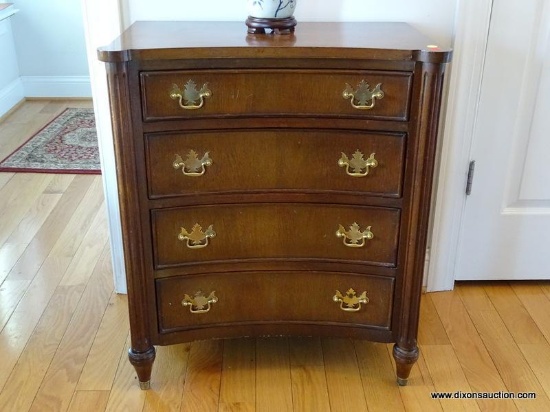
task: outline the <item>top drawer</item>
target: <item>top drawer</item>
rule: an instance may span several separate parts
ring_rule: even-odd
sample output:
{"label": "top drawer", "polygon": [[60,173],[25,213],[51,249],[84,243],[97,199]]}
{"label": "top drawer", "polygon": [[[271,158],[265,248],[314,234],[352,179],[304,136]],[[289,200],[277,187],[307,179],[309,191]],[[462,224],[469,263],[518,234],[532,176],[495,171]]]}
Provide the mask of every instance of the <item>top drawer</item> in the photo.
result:
{"label": "top drawer", "polygon": [[410,90],[412,81],[412,73],[403,72],[364,71],[257,70],[227,70],[153,71],[141,73],[142,108],[144,120],[149,121],[166,119],[253,116],[336,116],[385,119],[403,121],[408,119]]}

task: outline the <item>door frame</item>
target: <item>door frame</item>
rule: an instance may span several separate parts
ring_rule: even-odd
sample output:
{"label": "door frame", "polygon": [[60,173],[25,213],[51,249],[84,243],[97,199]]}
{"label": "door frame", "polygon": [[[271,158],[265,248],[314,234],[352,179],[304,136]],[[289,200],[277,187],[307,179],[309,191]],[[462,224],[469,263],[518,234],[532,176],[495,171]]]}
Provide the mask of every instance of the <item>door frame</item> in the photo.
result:
{"label": "door frame", "polygon": [[465,188],[477,116],[492,10],[493,0],[458,0],[456,13],[453,49],[454,53],[448,92],[448,103],[443,125],[439,172],[434,183],[436,188],[435,203],[433,213],[433,227],[427,271],[426,291],[453,290],[458,252],[462,231],[466,199]]}
{"label": "door frame", "polygon": [[119,0],[81,0],[83,15],[88,62],[92,92],[100,159],[101,159],[103,186],[109,226],[109,238],[114,279],[115,291],[119,293],[126,293],[126,283],[121,223],[118,199],[118,190],[113,141],[106,70],[105,65],[97,59],[97,48],[107,44],[120,35],[123,29],[122,18],[122,8]]}
{"label": "door frame", "polygon": [[[451,290],[454,285],[456,262],[466,199],[464,188],[476,121],[493,0],[457,0],[454,34],[454,55],[450,73],[447,108],[442,131],[443,142],[440,151],[440,166],[436,181],[435,205],[433,211],[433,229],[430,244],[430,258],[428,262],[426,285],[427,291]],[[115,290],[120,293],[126,293],[126,281],[123,255],[122,238],[118,199],[118,191],[106,76],[104,64],[97,60],[97,47],[107,44],[121,33],[124,25],[121,0],[82,0],[82,5],[91,84],[95,110],[105,196],[107,208]]]}

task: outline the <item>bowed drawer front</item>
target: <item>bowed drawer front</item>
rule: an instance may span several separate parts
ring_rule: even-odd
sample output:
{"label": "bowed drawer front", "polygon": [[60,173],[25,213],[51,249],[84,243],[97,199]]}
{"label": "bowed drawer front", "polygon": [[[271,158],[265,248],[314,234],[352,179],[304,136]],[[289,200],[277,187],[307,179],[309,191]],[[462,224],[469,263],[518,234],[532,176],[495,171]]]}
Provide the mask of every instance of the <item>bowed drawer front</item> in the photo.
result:
{"label": "bowed drawer front", "polygon": [[[372,71],[256,70],[219,70],[215,71],[206,70],[202,71],[146,72],[141,74],[143,116],[146,121],[183,118],[251,116],[267,115],[306,116],[304,115],[368,117],[401,120],[408,120],[409,97],[412,77],[410,73]],[[380,92],[378,99],[370,94],[379,85]],[[360,108],[373,106],[369,111]],[[343,96],[346,91],[350,97]]]}
{"label": "bowed drawer front", "polygon": [[443,75],[450,52],[439,48],[404,23],[299,23],[294,35],[247,35],[242,23],[137,22],[114,43],[98,52],[101,59],[107,62],[130,310],[131,344],[129,355],[143,389],[148,387],[156,346],[201,339],[252,336],[335,336],[393,343],[398,383],[405,384],[411,368],[418,357],[417,330]]}
{"label": "bowed drawer front", "polygon": [[333,131],[279,129],[275,130],[220,130],[201,132],[158,133],[146,135],[149,196],[153,198],[188,195],[194,196],[198,193],[219,192],[239,192],[284,190],[321,192],[326,191],[361,192],[379,196],[400,197],[401,193],[406,137],[405,133],[382,133],[333,130]]}
{"label": "bowed drawer front", "polygon": [[358,276],[328,273],[259,272],[261,273],[237,273],[229,275],[210,275],[163,279],[156,282],[157,297],[159,317],[159,330],[163,333],[216,326],[230,326],[263,323],[300,322],[310,324],[321,324],[332,323],[336,327],[350,325],[380,329],[390,329],[394,279],[374,276]]}
{"label": "bowed drawer front", "polygon": [[359,261],[365,264],[394,267],[396,263],[398,230],[400,214],[399,209],[306,204],[229,204],[162,210],[154,210],[152,214],[155,260],[157,268],[196,262],[205,262],[238,260],[303,259]]}

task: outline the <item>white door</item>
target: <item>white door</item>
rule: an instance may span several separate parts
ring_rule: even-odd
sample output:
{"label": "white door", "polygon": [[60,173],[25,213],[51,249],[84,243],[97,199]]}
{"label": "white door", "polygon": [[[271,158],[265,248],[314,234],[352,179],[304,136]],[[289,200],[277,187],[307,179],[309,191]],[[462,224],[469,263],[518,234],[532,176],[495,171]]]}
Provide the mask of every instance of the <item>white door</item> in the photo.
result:
{"label": "white door", "polygon": [[460,234],[456,270],[456,280],[511,279],[550,279],[550,0],[494,0],[476,124],[470,158],[476,162],[471,194],[467,199]]}

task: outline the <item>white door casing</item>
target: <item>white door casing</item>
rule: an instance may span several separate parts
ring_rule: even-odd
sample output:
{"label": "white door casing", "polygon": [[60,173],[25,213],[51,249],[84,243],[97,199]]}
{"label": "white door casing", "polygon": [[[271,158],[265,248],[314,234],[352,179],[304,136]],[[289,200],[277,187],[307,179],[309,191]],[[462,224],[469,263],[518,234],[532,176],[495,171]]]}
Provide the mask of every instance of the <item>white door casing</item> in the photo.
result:
{"label": "white door casing", "polygon": [[466,198],[464,190],[472,140],[476,119],[493,0],[459,0],[457,5],[453,46],[453,59],[449,74],[450,79],[446,114],[443,120],[444,126],[440,131],[441,135],[440,164],[436,181],[436,197],[433,212],[433,228],[429,247],[430,253],[427,271],[426,287],[427,291],[452,290],[454,285],[456,262],[459,238]]}
{"label": "white door casing", "polygon": [[[442,158],[436,203],[434,211],[434,225],[428,274],[428,290],[445,290],[452,289],[455,276],[456,260],[462,219],[465,203],[464,188],[477,107],[491,10],[493,0],[458,0],[454,42],[454,55],[449,92],[449,99],[442,151]],[[120,293],[125,291],[124,269],[114,163],[111,141],[112,132],[110,128],[104,67],[96,60],[96,47],[109,42],[120,33],[120,8],[118,2],[82,0],[83,4],[88,52],[100,142],[106,187],[106,195],[109,218],[116,288]],[[516,20],[513,31],[521,29],[524,25],[518,25]]]}
{"label": "white door casing", "polygon": [[467,197],[460,238],[455,279],[460,280],[511,279],[550,279],[550,267],[548,256],[550,241],[550,151],[550,5],[547,0],[520,2],[508,0],[494,0],[476,126],[474,131],[471,158],[477,161],[471,196]]}
{"label": "white door casing", "polygon": [[115,289],[118,293],[126,293],[126,285],[122,237],[118,198],[118,190],[109,104],[106,72],[104,63],[99,61],[97,57],[97,48],[107,44],[120,35],[121,31],[121,16],[119,2],[110,0],[82,0],[82,5],[90,79],[91,83],[100,157],[102,166],[102,176],[108,216],[111,252]]}
{"label": "white door casing", "polygon": [[[549,104],[545,93],[549,88],[548,66],[550,10],[547,1],[515,2],[508,0],[460,0],[458,7],[454,48],[455,52],[442,154],[442,166],[440,171],[427,285],[428,291],[453,289],[455,279],[506,279],[549,278],[550,274],[545,256],[548,243],[548,170],[543,163],[549,156],[548,122]],[[464,192],[469,159],[477,160],[472,194],[467,200]]]}

